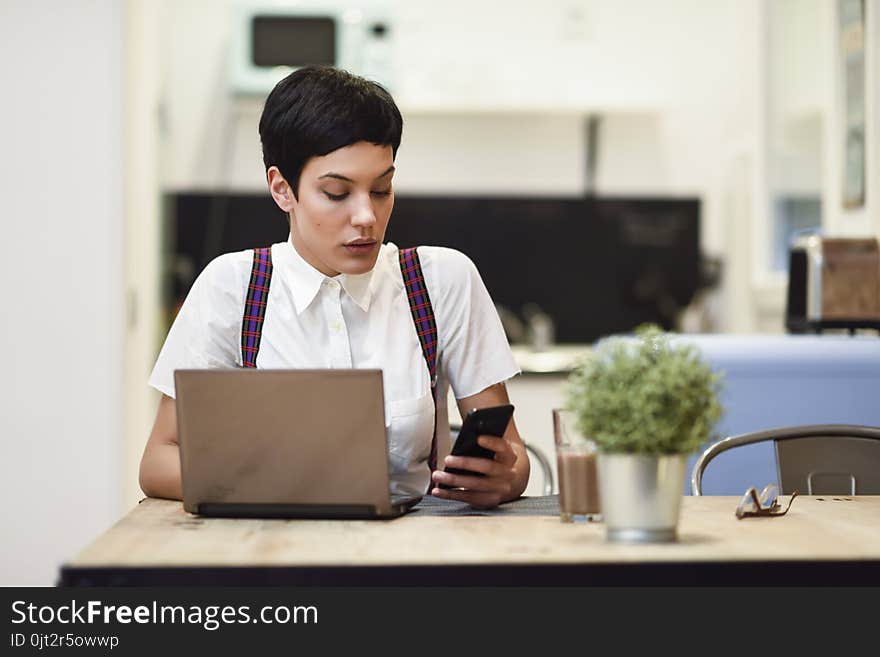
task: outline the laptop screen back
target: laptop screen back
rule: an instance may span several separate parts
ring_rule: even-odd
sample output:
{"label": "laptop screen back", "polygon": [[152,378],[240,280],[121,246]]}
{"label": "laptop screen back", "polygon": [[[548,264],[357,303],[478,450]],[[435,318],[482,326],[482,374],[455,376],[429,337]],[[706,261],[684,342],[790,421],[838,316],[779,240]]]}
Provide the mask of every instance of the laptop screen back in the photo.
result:
{"label": "laptop screen back", "polygon": [[372,505],[382,514],[390,508],[387,447],[381,370],[227,370],[177,370],[175,374],[184,507],[194,513],[203,504],[328,505]]}

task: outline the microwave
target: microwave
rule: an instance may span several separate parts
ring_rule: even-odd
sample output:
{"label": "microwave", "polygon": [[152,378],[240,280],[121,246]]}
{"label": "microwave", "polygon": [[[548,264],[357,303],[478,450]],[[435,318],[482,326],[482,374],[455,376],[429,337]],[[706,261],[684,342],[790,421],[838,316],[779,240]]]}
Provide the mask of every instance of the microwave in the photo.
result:
{"label": "microwave", "polygon": [[323,2],[310,5],[253,7],[239,7],[234,20],[231,54],[231,89],[234,95],[255,95],[263,97],[283,78],[298,67],[309,65],[331,65],[378,82],[390,90],[392,86],[391,53],[393,36],[388,15],[379,9],[354,9],[330,2]]}

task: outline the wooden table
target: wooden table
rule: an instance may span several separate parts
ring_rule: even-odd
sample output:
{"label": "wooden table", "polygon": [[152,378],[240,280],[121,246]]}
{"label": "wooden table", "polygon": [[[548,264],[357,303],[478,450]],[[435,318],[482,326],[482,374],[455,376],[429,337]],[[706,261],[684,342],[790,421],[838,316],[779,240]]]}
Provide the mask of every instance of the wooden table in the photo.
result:
{"label": "wooden table", "polygon": [[796,585],[880,585],[880,496],[835,498],[800,496],[785,517],[738,519],[734,516],[737,497],[684,497],[678,539],[675,544],[619,545],[606,543],[602,523],[566,524],[551,516],[470,516],[442,517],[413,514],[387,521],[205,519],[186,513],[179,502],[147,499],[62,568],[60,585],[228,584],[283,585],[705,585],[709,584]]}

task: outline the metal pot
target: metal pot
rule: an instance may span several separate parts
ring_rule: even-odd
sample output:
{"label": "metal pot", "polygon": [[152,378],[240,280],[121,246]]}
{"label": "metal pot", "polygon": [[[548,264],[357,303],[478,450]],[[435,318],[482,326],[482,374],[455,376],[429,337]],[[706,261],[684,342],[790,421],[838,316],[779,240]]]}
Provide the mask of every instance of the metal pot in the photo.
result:
{"label": "metal pot", "polygon": [[686,465],[687,454],[659,455],[600,453],[598,457],[599,486],[603,517],[606,528],[606,539],[610,542],[631,543],[674,542],[677,538],[677,529]]}

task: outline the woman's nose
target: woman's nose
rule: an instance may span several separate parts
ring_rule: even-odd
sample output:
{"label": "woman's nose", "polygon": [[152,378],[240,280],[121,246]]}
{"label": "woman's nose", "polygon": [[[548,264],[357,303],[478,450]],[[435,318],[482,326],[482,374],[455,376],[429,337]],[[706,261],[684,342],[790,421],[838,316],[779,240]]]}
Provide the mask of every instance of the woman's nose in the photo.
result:
{"label": "woman's nose", "polygon": [[376,223],[376,217],[371,202],[365,201],[357,204],[353,212],[351,219],[352,225],[361,226],[368,226]]}

